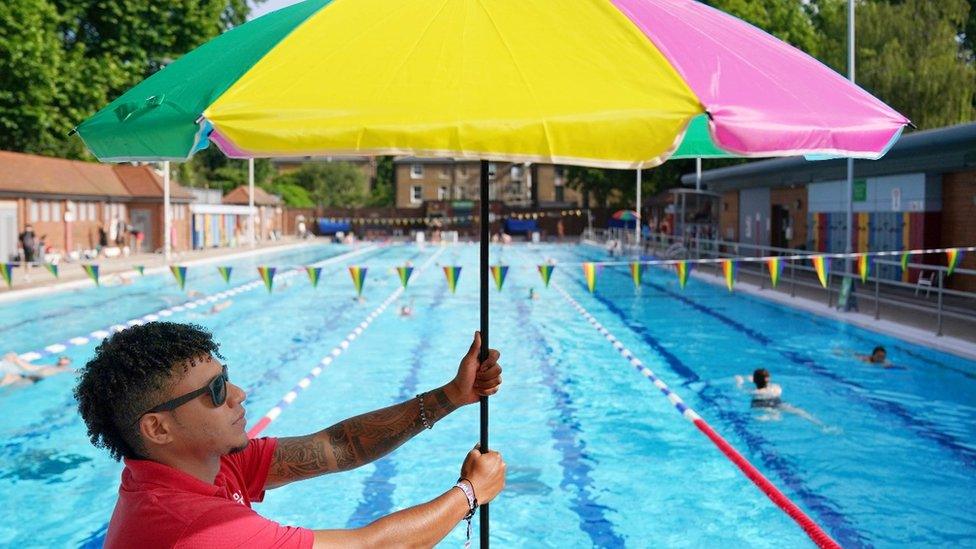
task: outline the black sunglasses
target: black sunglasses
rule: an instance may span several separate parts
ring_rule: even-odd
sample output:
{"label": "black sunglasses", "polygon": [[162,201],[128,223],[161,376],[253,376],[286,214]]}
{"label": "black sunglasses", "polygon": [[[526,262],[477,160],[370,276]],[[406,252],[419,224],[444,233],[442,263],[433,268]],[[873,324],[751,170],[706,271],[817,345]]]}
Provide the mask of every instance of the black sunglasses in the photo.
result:
{"label": "black sunglasses", "polygon": [[229,382],[229,378],[226,365],[222,365],[222,373],[214,378],[205,386],[199,389],[160,404],[140,414],[136,420],[137,421],[146,414],[173,410],[208,392],[215,407],[221,406],[225,402],[227,394],[226,384]]}

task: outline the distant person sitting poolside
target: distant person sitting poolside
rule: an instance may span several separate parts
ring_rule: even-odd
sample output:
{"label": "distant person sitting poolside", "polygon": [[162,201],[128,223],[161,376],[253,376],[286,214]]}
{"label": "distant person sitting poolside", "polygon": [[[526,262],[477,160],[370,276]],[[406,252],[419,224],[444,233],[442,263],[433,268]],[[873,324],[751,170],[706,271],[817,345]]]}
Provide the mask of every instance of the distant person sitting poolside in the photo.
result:
{"label": "distant person sitting poolside", "polygon": [[54,375],[70,371],[71,360],[65,356],[60,356],[54,366],[34,365],[21,358],[15,353],[7,353],[0,361],[0,386],[29,384]]}

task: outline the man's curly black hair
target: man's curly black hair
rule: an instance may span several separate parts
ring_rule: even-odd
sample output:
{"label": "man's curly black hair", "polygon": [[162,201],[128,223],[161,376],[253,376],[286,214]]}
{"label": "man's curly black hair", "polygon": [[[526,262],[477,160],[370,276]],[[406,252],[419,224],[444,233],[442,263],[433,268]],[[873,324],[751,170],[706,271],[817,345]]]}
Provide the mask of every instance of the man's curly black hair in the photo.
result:
{"label": "man's curly black hair", "polygon": [[140,414],[158,404],[168,387],[182,379],[189,367],[210,356],[222,357],[211,334],[198,325],[165,322],[151,322],[146,324],[130,327],[108,338],[96,348],[95,355],[84,367],[74,393],[81,415],[87,426],[89,437],[94,446],[107,449],[114,459],[143,457],[144,451],[136,422]]}

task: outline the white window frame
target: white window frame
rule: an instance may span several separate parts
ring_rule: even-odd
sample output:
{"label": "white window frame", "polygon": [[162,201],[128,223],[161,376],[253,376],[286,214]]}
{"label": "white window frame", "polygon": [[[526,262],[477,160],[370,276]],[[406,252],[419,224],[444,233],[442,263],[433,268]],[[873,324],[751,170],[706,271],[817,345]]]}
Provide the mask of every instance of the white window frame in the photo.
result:
{"label": "white window frame", "polygon": [[40,202],[40,222],[47,222],[51,221],[50,202],[46,200]]}
{"label": "white window frame", "polygon": [[423,202],[423,185],[412,185],[410,191],[410,202],[413,204],[418,204]]}
{"label": "white window frame", "polygon": [[410,167],[410,175],[411,179],[422,179],[424,175],[424,168],[423,164],[417,163],[413,163]]}
{"label": "white window frame", "polygon": [[39,205],[38,201],[34,200],[29,200],[29,218],[30,222],[38,222],[40,219],[39,209]]}
{"label": "white window frame", "polygon": [[510,169],[510,176],[513,181],[522,181],[524,176],[524,167],[518,164],[513,164]]}
{"label": "white window frame", "polygon": [[449,188],[446,186],[439,186],[437,196],[439,200],[447,200],[449,197]]}
{"label": "white window frame", "polygon": [[51,201],[51,211],[52,221],[59,222],[63,220],[61,212],[61,203],[58,201]]}
{"label": "white window frame", "polygon": [[489,162],[488,165],[488,171],[489,179],[492,180],[496,178],[497,168],[497,163],[493,162]]}

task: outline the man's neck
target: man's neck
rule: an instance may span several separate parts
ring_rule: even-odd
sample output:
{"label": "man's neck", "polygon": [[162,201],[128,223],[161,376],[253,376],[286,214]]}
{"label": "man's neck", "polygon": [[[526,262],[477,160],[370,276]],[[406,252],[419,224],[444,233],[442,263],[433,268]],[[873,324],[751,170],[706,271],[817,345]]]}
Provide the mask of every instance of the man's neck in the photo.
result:
{"label": "man's neck", "polygon": [[220,456],[215,456],[204,458],[200,458],[196,456],[184,456],[162,455],[153,457],[150,459],[174,468],[190,475],[208,484],[213,484],[220,468]]}

